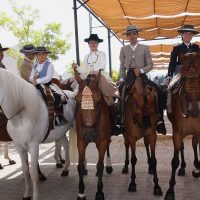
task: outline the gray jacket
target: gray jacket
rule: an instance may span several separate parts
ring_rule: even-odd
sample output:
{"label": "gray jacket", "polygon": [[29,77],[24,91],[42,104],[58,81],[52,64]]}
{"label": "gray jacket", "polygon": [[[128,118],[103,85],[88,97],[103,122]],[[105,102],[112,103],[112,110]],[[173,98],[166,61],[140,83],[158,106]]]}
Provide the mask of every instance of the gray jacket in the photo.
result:
{"label": "gray jacket", "polygon": [[130,68],[139,68],[144,70],[144,73],[146,73],[150,71],[153,67],[152,57],[151,56],[148,46],[143,45],[138,43],[137,47],[136,48],[134,52],[129,44],[121,48],[120,55],[120,78],[126,79],[126,70],[128,70]]}

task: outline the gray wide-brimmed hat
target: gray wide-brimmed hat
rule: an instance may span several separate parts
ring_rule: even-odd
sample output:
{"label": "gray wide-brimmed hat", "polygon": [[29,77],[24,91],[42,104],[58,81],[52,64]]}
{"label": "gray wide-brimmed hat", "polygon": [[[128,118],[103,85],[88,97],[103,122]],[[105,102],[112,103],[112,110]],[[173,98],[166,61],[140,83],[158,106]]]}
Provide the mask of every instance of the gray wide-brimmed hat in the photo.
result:
{"label": "gray wide-brimmed hat", "polygon": [[36,47],[34,52],[37,53],[48,53],[46,54],[53,53],[51,51],[47,50],[47,48],[43,46],[38,46],[40,47]]}
{"label": "gray wide-brimmed hat", "polygon": [[182,33],[186,32],[190,32],[194,34],[198,34],[200,32],[196,30],[195,30],[193,25],[183,25],[179,30],[178,28],[177,32]]}
{"label": "gray wide-brimmed hat", "polygon": [[5,47],[7,48],[3,48],[1,44],[0,45],[0,51],[5,51],[9,49],[10,48]]}
{"label": "gray wide-brimmed hat", "polygon": [[138,29],[135,25],[129,25],[128,27],[127,25],[125,32],[124,31],[123,35],[126,35],[130,33],[136,32],[140,32],[141,30],[142,29]]}
{"label": "gray wide-brimmed hat", "polygon": [[20,53],[29,54],[35,53],[35,46],[31,44],[27,45],[25,45],[20,51]]}
{"label": "gray wide-brimmed hat", "polygon": [[89,38],[84,39],[85,42],[96,41],[99,43],[103,42],[103,39],[100,39],[97,34],[90,34]]}

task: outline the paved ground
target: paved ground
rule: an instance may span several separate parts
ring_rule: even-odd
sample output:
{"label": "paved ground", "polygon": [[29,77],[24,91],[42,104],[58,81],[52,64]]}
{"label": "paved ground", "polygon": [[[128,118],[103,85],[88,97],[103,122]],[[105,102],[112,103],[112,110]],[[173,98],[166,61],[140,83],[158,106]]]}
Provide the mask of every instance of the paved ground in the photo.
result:
{"label": "paved ground", "polygon": [[[112,175],[107,175],[105,172],[103,177],[104,185],[104,191],[106,200],[127,200],[131,199],[138,200],[163,200],[165,197],[153,197],[153,185],[152,176],[147,173],[146,155],[142,140],[138,141],[137,150],[137,155],[138,161],[136,166],[137,184],[137,193],[129,193],[127,190],[130,179],[130,173],[126,175],[121,174],[121,170],[123,165],[124,155],[123,137],[112,137],[111,153],[114,171]],[[55,168],[55,163],[53,159],[54,145],[52,144],[41,145],[40,160],[43,172],[44,172],[48,179],[45,183],[39,183],[39,187],[41,195],[41,200],[72,200],[77,198],[78,186],[78,176],[75,164],[70,166],[70,173],[68,177],[60,177],[61,170]],[[0,159],[4,167],[4,169],[0,171],[0,200],[20,200],[24,191],[24,180],[20,168],[20,163],[19,158],[15,150],[14,145],[11,145],[10,152],[11,157],[16,160],[17,164],[12,166],[7,165],[7,161],[4,161],[1,150]],[[200,179],[194,179],[191,174],[193,167],[193,154],[191,146],[191,138],[187,138],[185,141],[185,155],[187,164],[186,175],[185,177],[177,177],[176,192],[176,200],[200,200]],[[171,136],[159,136],[157,148],[158,173],[160,184],[164,194],[168,188],[168,184],[171,173],[171,160],[173,152]],[[96,184],[97,179],[95,175],[96,169],[95,165],[97,158],[97,153],[94,144],[90,144],[87,151],[88,165],[88,170],[89,174],[85,178],[86,192],[88,200],[95,200]]]}

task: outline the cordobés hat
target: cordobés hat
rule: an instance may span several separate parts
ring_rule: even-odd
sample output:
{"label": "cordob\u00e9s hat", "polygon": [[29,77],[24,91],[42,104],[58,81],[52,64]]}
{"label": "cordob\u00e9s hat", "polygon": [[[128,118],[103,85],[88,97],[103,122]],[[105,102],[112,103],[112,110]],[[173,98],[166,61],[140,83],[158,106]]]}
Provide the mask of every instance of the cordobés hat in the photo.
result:
{"label": "cordob\u00e9s hat", "polygon": [[92,34],[89,36],[90,37],[83,40],[86,42],[93,41],[97,41],[99,43],[103,42],[103,39],[100,39],[97,34]]}
{"label": "cordob\u00e9s hat", "polygon": [[197,34],[200,32],[196,30],[195,30],[193,25],[184,25],[179,29],[176,31],[180,33],[188,32],[192,32],[193,34]]}
{"label": "cordob\u00e9s hat", "polygon": [[124,35],[134,32],[140,32],[141,30],[142,29],[138,29],[135,25],[129,25],[128,27],[127,25],[125,32],[122,34]]}
{"label": "cordob\u00e9s hat", "polygon": [[47,50],[47,48],[43,46],[38,46],[40,47],[36,47],[34,52],[37,53],[42,53],[40,52],[45,53],[49,54],[47,53],[53,53],[51,51]]}
{"label": "cordob\u00e9s hat", "polygon": [[0,43],[0,51],[5,51],[9,49],[10,48],[2,48],[2,45]]}
{"label": "cordob\u00e9s hat", "polygon": [[25,45],[20,51],[20,53],[29,54],[35,53],[35,46],[31,44],[27,45]]}

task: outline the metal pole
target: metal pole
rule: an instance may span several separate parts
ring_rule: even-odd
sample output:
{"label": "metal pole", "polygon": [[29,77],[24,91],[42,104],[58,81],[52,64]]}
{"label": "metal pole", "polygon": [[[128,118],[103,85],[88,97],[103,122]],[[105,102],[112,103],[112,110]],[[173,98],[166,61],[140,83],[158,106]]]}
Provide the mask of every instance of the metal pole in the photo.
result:
{"label": "metal pole", "polygon": [[92,34],[92,17],[90,13],[89,14],[89,33]]}
{"label": "metal pole", "polygon": [[73,6],[74,12],[74,19],[75,33],[75,37],[76,51],[76,62],[79,66],[80,65],[80,61],[79,50],[79,43],[78,30],[78,26],[77,11],[77,6],[76,1],[78,0],[73,0],[73,4],[74,8]]}
{"label": "metal pole", "polygon": [[109,60],[109,74],[111,78],[112,76],[112,63],[111,58],[112,60],[111,55],[111,43],[110,32],[108,29],[108,46]]}

